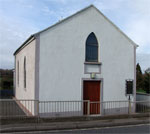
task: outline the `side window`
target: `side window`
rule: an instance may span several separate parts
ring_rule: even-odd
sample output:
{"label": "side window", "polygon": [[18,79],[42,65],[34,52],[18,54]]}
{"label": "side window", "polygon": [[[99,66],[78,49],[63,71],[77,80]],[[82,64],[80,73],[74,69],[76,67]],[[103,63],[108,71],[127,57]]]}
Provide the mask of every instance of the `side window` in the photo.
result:
{"label": "side window", "polygon": [[24,88],[26,88],[26,57],[24,57]]}
{"label": "side window", "polygon": [[87,37],[86,44],[86,54],[85,61],[88,62],[98,62],[98,43],[95,35],[93,32]]}
{"label": "side window", "polygon": [[17,83],[19,87],[19,60],[17,63]]}

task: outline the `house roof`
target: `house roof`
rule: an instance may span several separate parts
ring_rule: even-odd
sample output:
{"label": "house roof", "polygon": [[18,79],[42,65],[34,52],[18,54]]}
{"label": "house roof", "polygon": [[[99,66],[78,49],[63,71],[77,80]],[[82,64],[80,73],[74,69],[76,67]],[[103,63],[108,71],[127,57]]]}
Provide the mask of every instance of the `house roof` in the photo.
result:
{"label": "house roof", "polygon": [[81,10],[66,18],[61,20],[62,21],[59,21],[56,23],[52,25],[47,28],[40,31],[31,35],[18,49],[14,52],[14,56],[15,55],[25,46],[27,42],[31,40],[32,38],[36,38],[36,36],[43,32],[52,28],[53,27],[58,26],[56,25],[60,24],[65,21],[75,16],[76,15],[77,15],[82,12],[92,7],[96,9],[106,20],[110,23],[122,34],[136,47],[138,47],[138,45],[133,41],[124,33],[111,21],[101,12],[93,5],[91,5]]}

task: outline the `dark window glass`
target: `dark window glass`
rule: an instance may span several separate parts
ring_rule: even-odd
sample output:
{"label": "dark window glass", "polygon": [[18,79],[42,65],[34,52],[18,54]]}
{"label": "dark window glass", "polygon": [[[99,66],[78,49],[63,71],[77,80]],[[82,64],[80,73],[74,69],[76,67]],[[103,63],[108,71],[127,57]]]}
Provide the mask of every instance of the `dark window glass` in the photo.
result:
{"label": "dark window glass", "polygon": [[24,57],[24,88],[26,88],[26,57]]}
{"label": "dark window glass", "polygon": [[89,62],[98,62],[98,44],[95,34],[92,32],[88,37],[86,41],[86,61]]}
{"label": "dark window glass", "polygon": [[17,64],[17,71],[18,69],[17,73],[17,77],[18,87],[19,85],[19,61],[17,62],[18,66]]}
{"label": "dark window glass", "polygon": [[133,80],[128,81],[130,80],[126,80],[126,94],[133,94]]}

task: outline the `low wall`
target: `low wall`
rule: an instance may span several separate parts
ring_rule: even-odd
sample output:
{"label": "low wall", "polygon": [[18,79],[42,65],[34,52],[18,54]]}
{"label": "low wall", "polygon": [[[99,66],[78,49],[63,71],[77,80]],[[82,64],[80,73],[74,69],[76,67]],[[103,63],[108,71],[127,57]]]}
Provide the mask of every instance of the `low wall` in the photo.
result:
{"label": "low wall", "polygon": [[150,94],[142,93],[136,93],[136,101],[150,101]]}

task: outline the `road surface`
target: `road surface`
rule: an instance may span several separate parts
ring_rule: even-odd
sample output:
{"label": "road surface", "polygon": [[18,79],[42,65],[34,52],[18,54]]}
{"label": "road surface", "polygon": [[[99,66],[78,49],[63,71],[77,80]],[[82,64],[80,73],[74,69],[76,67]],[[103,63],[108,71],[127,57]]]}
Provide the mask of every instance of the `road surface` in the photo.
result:
{"label": "road surface", "polygon": [[24,132],[18,133],[20,132],[16,133],[15,131],[15,134],[96,134],[94,133],[99,134],[105,134],[103,133],[109,134],[113,133],[114,134],[119,134],[117,133],[121,134],[119,133],[124,134],[150,134],[150,124],[141,124],[139,125],[122,126],[111,127],[101,128],[92,128],[84,129],[68,130],[57,130],[49,131],[29,132]]}

